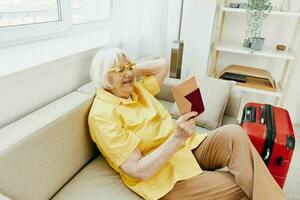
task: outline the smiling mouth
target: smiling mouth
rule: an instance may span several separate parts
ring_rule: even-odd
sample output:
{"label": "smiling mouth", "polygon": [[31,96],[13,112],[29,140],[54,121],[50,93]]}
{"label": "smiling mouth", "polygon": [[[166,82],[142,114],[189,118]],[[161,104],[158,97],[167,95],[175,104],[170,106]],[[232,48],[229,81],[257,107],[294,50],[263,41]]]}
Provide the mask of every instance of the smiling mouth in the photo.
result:
{"label": "smiling mouth", "polygon": [[126,86],[130,86],[133,85],[133,80],[127,80],[122,83],[122,84]]}

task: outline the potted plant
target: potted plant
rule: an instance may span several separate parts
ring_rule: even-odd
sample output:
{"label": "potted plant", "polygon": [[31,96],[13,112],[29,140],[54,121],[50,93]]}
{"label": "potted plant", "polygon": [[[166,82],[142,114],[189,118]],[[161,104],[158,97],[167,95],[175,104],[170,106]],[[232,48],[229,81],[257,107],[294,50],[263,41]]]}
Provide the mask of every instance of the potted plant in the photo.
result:
{"label": "potted plant", "polygon": [[246,37],[243,45],[252,49],[257,50],[261,50],[265,39],[261,37],[261,31],[264,20],[266,19],[272,9],[272,5],[270,1],[271,0],[248,0],[247,7],[247,26]]}

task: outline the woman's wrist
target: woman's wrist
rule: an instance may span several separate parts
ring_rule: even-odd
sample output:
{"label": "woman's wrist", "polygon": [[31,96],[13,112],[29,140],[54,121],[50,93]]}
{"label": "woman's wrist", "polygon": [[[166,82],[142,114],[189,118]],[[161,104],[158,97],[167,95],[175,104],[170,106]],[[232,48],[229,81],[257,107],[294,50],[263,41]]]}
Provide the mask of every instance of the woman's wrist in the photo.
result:
{"label": "woman's wrist", "polygon": [[172,134],[170,138],[169,138],[173,144],[179,148],[181,148],[183,145],[184,147],[184,145],[186,141],[186,139],[184,138],[173,134],[173,136]]}

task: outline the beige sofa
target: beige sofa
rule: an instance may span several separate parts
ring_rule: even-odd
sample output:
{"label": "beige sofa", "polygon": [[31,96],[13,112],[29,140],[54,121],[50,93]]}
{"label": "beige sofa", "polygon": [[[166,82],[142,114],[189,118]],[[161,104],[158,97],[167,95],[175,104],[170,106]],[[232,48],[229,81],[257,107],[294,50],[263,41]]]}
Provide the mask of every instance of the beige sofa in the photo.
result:
{"label": "beige sofa", "polygon": [[[59,99],[23,118],[1,129],[0,130],[0,199],[31,200],[39,200],[48,199],[93,200],[97,199],[110,200],[132,200],[141,198],[126,188],[118,176],[108,165],[104,159],[99,153],[89,136],[89,131],[87,121],[89,110],[96,90],[89,83],[75,91]],[[240,98],[234,91],[228,101],[222,124],[237,123],[236,119],[240,103]],[[160,94],[157,97],[167,109],[171,109],[173,100],[170,91],[170,87],[176,85],[178,81],[169,80],[162,86]],[[197,126],[198,132],[203,132],[208,130]]]}

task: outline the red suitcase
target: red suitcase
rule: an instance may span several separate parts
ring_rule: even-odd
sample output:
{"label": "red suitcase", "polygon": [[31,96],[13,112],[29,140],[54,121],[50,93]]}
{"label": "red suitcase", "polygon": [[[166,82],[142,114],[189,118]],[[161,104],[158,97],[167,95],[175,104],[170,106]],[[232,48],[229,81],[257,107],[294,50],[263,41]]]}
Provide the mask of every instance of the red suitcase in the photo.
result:
{"label": "red suitcase", "polygon": [[249,136],[251,141],[267,166],[269,170],[282,189],[284,184],[288,171],[293,152],[295,145],[295,138],[293,129],[290,117],[288,112],[284,109],[266,104],[248,103],[244,107],[241,125],[245,130]]}

